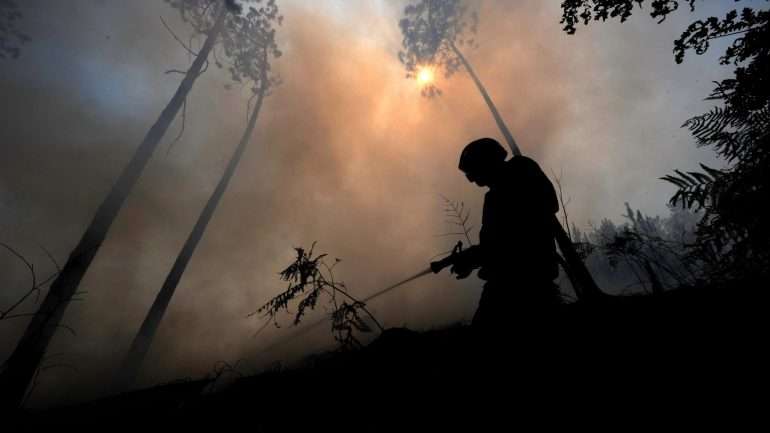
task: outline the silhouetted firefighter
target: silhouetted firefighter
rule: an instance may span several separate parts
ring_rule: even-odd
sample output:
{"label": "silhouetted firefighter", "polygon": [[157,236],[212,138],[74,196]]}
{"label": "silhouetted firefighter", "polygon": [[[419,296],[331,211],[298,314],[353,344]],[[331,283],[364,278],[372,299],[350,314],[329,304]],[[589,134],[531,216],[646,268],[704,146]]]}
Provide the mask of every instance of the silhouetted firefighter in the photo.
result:
{"label": "silhouetted firefighter", "polygon": [[459,279],[466,278],[474,269],[479,268],[478,277],[486,281],[479,305],[473,319],[473,326],[483,331],[504,330],[519,320],[544,319],[562,302],[559,292],[553,281],[558,275],[558,263],[554,239],[553,218],[558,209],[558,200],[553,186],[536,162],[520,154],[506,161],[507,152],[495,139],[483,138],[467,144],[461,155],[459,166],[470,182],[489,189],[485,196],[479,243],[453,256],[451,270]]}

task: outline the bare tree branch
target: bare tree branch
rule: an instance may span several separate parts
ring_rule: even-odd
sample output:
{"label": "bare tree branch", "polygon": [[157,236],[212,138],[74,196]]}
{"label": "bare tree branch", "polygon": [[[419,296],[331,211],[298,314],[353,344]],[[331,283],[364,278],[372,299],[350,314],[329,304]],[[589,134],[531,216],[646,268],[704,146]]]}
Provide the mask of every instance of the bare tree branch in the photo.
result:
{"label": "bare tree branch", "polygon": [[10,246],[4,243],[0,242],[0,246],[7,250],[15,257],[24,264],[29,271],[32,283],[30,289],[26,292],[15,302],[7,308],[0,311],[0,320],[34,316],[37,313],[28,313],[10,314],[25,302],[28,298],[34,294],[37,296],[36,301],[39,300],[40,289],[52,281],[59,273],[60,269],[58,264],[54,258],[47,250],[43,249],[57,268],[57,271],[46,278],[41,282],[38,282],[36,272],[33,264],[20,253]]}
{"label": "bare tree branch", "polygon": [[58,262],[48,249],[46,248],[42,245],[38,244],[38,247],[41,248],[46,255],[49,259],[54,265],[56,267],[57,271],[61,271],[61,267]]}
{"label": "bare tree branch", "polygon": [[195,52],[182,41],[168,25],[165,21],[161,15],[160,17],[159,17],[163,25],[166,29],[172,36],[187,52],[187,53],[193,57],[197,57],[198,53]]}

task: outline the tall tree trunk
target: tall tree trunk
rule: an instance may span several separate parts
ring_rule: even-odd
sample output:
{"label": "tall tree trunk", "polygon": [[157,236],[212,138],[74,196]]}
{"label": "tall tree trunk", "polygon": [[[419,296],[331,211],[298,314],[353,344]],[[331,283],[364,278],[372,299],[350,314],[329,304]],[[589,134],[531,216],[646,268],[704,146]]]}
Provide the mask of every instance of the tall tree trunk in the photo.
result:
{"label": "tall tree trunk", "polygon": [[[556,242],[564,257],[563,264],[566,272],[572,283],[577,296],[581,299],[598,298],[605,294],[601,291],[575,249],[569,237],[555,215],[553,221]],[[521,155],[521,151],[485,88],[470,64],[461,52],[454,44],[450,43],[451,50],[456,54],[474,82],[488,106],[494,118],[497,125],[510,148],[513,155]]]}
{"label": "tall tree trunk", "polygon": [[511,150],[513,155],[517,156],[521,155],[521,151],[498,111],[491,98],[472,67],[457,47],[451,42],[451,47],[462,63],[474,82],[488,106],[493,116],[495,121]]}
{"label": "tall tree trunk", "polygon": [[18,407],[21,403],[27,388],[40,364],[50,342],[60,324],[62,318],[71,298],[76,294],[79,284],[104,240],[121,207],[168,128],[178,113],[187,95],[198,77],[223,26],[227,8],[221,5],[216,20],[201,49],[172,98],[148,132],[132,158],[96,212],[91,222],[56,279],[11,356],[4,364],[0,377],[0,407]]}
{"label": "tall tree trunk", "polygon": [[174,263],[162,287],[135,337],[113,384],[113,391],[117,393],[128,389],[133,383],[140,370],[143,361],[151,345],[157,330],[180,280],[218,205],[239,163],[252,135],[265,94],[267,83],[267,76],[263,75],[260,88],[255,105],[251,113],[245,130],[218,184],[206,204]]}

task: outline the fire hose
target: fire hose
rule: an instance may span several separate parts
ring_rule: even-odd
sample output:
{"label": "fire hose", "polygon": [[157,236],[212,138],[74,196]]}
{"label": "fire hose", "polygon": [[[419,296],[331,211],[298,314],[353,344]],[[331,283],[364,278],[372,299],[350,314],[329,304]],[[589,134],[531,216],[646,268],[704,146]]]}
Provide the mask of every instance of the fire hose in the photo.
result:
{"label": "fire hose", "polygon": [[[361,302],[366,303],[410,282],[432,273],[436,274],[446,268],[455,264],[463,252],[463,245],[462,241],[458,241],[448,256],[440,260],[431,262],[427,268],[420,271],[409,277],[375,292],[362,299]],[[331,314],[322,318],[300,329],[291,335],[268,346],[263,351],[269,351],[309,332],[321,325],[331,318]]]}

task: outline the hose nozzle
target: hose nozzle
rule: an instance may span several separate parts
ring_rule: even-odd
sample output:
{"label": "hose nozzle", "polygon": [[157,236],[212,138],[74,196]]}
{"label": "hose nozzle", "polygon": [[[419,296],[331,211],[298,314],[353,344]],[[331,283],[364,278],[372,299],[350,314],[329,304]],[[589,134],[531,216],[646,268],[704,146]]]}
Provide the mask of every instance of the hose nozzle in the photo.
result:
{"label": "hose nozzle", "polygon": [[449,256],[446,257],[440,260],[436,261],[430,263],[430,268],[433,273],[438,273],[445,268],[453,265],[458,255],[462,252],[463,248],[462,241],[458,241]]}

